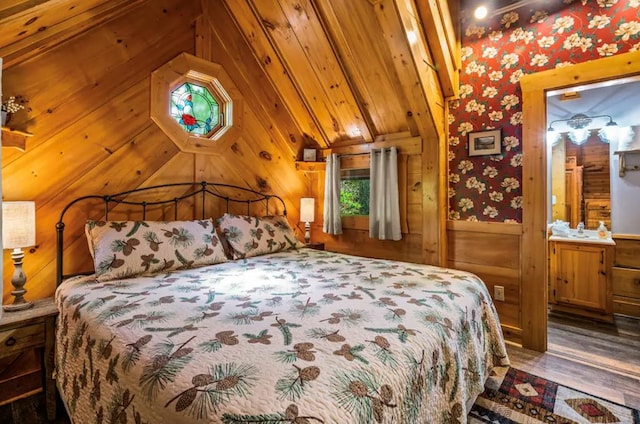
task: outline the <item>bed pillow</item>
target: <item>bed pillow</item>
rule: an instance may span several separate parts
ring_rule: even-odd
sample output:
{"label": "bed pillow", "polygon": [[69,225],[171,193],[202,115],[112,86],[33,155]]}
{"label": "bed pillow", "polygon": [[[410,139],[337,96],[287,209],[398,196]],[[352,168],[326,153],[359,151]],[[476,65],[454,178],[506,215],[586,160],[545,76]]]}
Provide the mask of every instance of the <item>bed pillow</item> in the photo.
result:
{"label": "bed pillow", "polygon": [[94,261],[96,276],[99,281],[106,281],[180,269],[185,269],[228,261],[218,237],[212,219],[204,220],[180,221],[87,221],[86,228],[90,250],[94,252]]}
{"label": "bed pillow", "polygon": [[261,218],[241,215],[226,214],[218,220],[219,226],[234,252],[234,258],[246,258],[259,255],[297,248],[305,246],[297,238],[293,230],[285,218],[280,216],[269,216]]}

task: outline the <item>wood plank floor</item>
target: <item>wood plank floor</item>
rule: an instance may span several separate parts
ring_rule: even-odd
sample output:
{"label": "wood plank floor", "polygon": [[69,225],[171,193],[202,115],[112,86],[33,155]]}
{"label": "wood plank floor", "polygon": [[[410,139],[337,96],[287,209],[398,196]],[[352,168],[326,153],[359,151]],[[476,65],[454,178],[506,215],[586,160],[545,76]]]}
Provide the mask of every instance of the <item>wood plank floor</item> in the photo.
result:
{"label": "wood plank floor", "polygon": [[[565,315],[550,315],[549,328],[549,350],[544,354],[512,345],[507,346],[512,366],[556,382],[603,398],[617,403],[640,409],[640,320],[616,319],[616,325],[602,324]],[[0,424],[44,424],[48,422],[45,415],[44,396],[39,394],[0,407]],[[64,407],[58,404],[59,418],[50,424],[68,424],[69,420],[64,414]]]}
{"label": "wood plank floor", "polygon": [[508,350],[512,366],[553,381],[603,398],[624,405],[640,409],[640,320],[628,319],[617,317],[614,325],[595,322],[565,315],[550,315],[548,331],[548,352],[541,353],[508,344]]}

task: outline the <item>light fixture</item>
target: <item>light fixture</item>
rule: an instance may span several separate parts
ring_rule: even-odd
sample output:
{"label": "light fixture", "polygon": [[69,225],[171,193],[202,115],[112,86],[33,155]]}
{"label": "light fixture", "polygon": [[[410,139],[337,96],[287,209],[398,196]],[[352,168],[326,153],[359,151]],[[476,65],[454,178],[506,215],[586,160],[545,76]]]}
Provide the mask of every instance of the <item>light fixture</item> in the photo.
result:
{"label": "light fixture", "polygon": [[23,271],[22,267],[24,256],[22,248],[36,245],[35,236],[35,203],[31,201],[20,201],[18,202],[2,202],[2,237],[4,249],[13,249],[12,254],[15,269],[11,280],[14,290],[10,293],[14,296],[14,300],[12,304],[4,306],[4,310],[8,312],[17,311],[27,309],[34,305],[23,298],[26,291],[24,288],[27,278]]}
{"label": "light fixture", "polygon": [[486,6],[482,5],[481,5],[474,10],[474,17],[479,20],[484,19],[488,14],[488,10]]}
{"label": "light fixture", "polygon": [[300,198],[300,221],[305,222],[305,243],[308,244],[310,243],[310,222],[313,222],[315,217],[315,198]]}
{"label": "light fixture", "polygon": [[519,0],[521,1],[516,1],[503,7],[493,10],[492,10],[490,14],[488,8],[483,4],[482,4],[474,9],[474,17],[479,20],[483,19],[489,15],[494,16],[500,15],[514,10],[527,5],[538,0]]}
{"label": "light fixture", "polygon": [[[561,131],[553,127],[556,124],[564,122],[569,129],[566,133],[568,137],[574,144],[581,145],[587,141],[590,135],[592,130],[600,129],[598,134],[603,142],[609,143],[617,138],[617,124],[610,115],[603,115],[589,116],[579,113],[572,116],[568,119],[555,120],[551,122],[547,131],[547,140],[553,145],[560,141]],[[601,118],[608,118],[608,122],[604,126],[592,123]]]}
{"label": "light fixture", "polygon": [[605,127],[600,129],[598,135],[601,139],[603,141],[610,144],[613,140],[618,140],[619,136],[619,127],[614,121],[610,121],[612,122],[607,123]]}

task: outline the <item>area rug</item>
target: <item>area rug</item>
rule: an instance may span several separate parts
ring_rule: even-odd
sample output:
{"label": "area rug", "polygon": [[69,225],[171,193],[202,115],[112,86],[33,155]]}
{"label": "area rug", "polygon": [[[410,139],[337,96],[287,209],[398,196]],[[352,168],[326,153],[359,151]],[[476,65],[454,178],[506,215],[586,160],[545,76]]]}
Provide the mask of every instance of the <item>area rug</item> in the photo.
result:
{"label": "area rug", "polygon": [[572,389],[514,368],[496,368],[485,385],[485,390],[477,399],[468,416],[468,422],[474,424],[480,423],[503,424],[536,424],[543,423],[566,424],[618,423],[623,424],[640,424],[640,411],[607,401],[580,391]]}

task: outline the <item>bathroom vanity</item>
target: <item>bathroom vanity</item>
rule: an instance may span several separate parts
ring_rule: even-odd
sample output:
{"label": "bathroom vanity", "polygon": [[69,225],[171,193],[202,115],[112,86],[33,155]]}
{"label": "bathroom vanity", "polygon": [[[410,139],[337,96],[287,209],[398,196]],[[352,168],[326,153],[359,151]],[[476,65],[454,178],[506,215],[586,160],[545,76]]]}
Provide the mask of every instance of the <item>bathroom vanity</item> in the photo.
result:
{"label": "bathroom vanity", "polygon": [[613,321],[612,269],[615,241],[610,237],[599,239],[596,231],[586,230],[582,234],[578,234],[575,230],[571,230],[567,236],[561,236],[553,235],[549,237],[550,266],[549,287],[549,300],[552,310],[567,312],[609,322]]}

